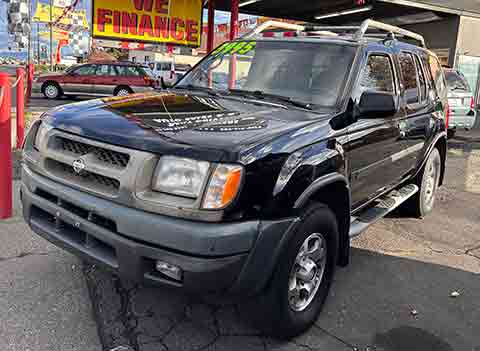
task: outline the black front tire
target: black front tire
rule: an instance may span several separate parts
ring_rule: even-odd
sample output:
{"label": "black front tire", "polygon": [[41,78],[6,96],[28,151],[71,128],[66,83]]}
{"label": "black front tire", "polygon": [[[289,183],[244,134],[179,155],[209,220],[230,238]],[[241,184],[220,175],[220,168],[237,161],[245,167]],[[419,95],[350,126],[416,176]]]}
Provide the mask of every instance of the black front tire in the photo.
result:
{"label": "black front tire", "polygon": [[120,86],[116,88],[114,92],[114,96],[126,96],[133,93],[133,91],[130,87],[126,86]]}
{"label": "black front tire", "polygon": [[[282,339],[290,339],[302,333],[312,326],[318,317],[326,300],[335,271],[338,253],[339,239],[336,217],[328,207],[322,204],[312,204],[305,210],[304,214],[293,235],[278,258],[277,267],[265,291],[252,302],[252,316],[257,327],[267,334]],[[293,308],[289,299],[289,286],[292,270],[295,266],[300,249],[306,239],[310,237],[314,233],[321,233],[325,240],[327,250],[323,273],[317,290],[311,302],[302,310],[298,311]]]}

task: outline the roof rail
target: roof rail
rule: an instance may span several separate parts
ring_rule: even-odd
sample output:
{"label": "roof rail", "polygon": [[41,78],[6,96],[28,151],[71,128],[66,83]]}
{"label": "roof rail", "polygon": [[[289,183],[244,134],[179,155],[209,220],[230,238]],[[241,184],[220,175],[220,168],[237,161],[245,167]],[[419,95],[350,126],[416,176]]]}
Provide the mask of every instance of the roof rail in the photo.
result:
{"label": "roof rail", "polygon": [[351,32],[352,38],[353,40],[358,41],[364,38],[368,37],[367,32],[371,29],[381,30],[390,33],[397,34],[403,37],[410,38],[420,42],[423,47],[426,47],[425,41],[423,36],[419,34],[391,25],[369,19],[362,22],[360,26],[327,26],[305,25],[300,25],[270,20],[258,26],[248,33],[241,37],[243,39],[251,38],[259,34],[268,29],[279,29],[287,31],[295,31],[298,36],[308,34],[312,35],[333,36],[338,36],[347,32]]}
{"label": "roof rail", "polygon": [[254,29],[243,36],[240,38],[245,39],[250,38],[261,33],[267,29],[272,28],[284,29],[287,30],[292,31],[301,32],[305,31],[306,26],[277,21],[271,20],[269,20],[258,26]]}
{"label": "roof rail", "polygon": [[399,27],[372,20],[373,19],[370,19],[363,21],[358,31],[354,34],[354,39],[359,40],[365,37],[367,31],[371,28],[382,30],[387,32],[401,35],[405,37],[413,39],[419,41],[423,47],[426,47],[425,41],[423,36],[414,32],[403,29]]}

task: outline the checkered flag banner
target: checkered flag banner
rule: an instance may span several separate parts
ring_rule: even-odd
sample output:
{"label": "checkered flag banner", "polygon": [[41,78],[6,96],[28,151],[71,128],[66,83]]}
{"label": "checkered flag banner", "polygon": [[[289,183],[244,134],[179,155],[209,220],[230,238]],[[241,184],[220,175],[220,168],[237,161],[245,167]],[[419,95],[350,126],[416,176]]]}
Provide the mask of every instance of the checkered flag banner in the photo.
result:
{"label": "checkered flag banner", "polygon": [[18,45],[19,48],[23,48],[27,46],[28,42],[28,35],[30,31],[29,18],[29,9],[28,0],[9,0],[7,4],[8,28],[9,33],[13,35],[14,40]]}
{"label": "checkered flag banner", "polygon": [[70,46],[73,52],[73,56],[78,57],[84,56],[87,53],[88,49],[88,35],[90,35],[86,32],[84,31],[82,32],[70,32],[69,35]]}

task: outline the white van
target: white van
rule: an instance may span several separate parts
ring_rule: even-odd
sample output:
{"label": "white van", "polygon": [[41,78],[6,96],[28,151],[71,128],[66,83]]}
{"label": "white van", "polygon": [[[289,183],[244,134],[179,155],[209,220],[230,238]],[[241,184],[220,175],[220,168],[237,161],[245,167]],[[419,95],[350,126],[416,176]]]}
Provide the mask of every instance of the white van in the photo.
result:
{"label": "white van", "polygon": [[164,82],[169,85],[173,85],[175,83],[185,75],[192,67],[191,65],[187,64],[177,64],[173,61],[155,61],[157,62],[152,62],[148,64],[153,72],[157,79],[163,78]]}

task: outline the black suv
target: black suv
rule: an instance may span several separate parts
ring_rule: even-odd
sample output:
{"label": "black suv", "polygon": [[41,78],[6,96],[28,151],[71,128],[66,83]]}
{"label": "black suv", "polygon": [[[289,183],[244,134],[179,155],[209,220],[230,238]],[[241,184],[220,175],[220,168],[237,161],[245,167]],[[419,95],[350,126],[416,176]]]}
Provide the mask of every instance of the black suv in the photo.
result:
{"label": "black suv", "polygon": [[[432,210],[437,189],[443,182],[447,145],[445,124],[446,88],[443,71],[435,55],[420,45],[407,44],[395,38],[424,41],[419,35],[369,20],[352,34],[351,29],[295,27],[293,36],[255,39],[253,35],[220,46],[193,68],[175,87],[162,93],[136,94],[77,103],[50,110],[31,129],[25,142],[21,192],[25,219],[35,233],[83,258],[110,268],[126,279],[173,286],[200,293],[223,293],[246,297],[255,309],[254,320],[268,333],[285,338],[295,336],[314,323],[326,299],[336,266],[348,265],[350,239],[400,205],[421,218]],[[213,79],[228,72],[228,82]]]}

